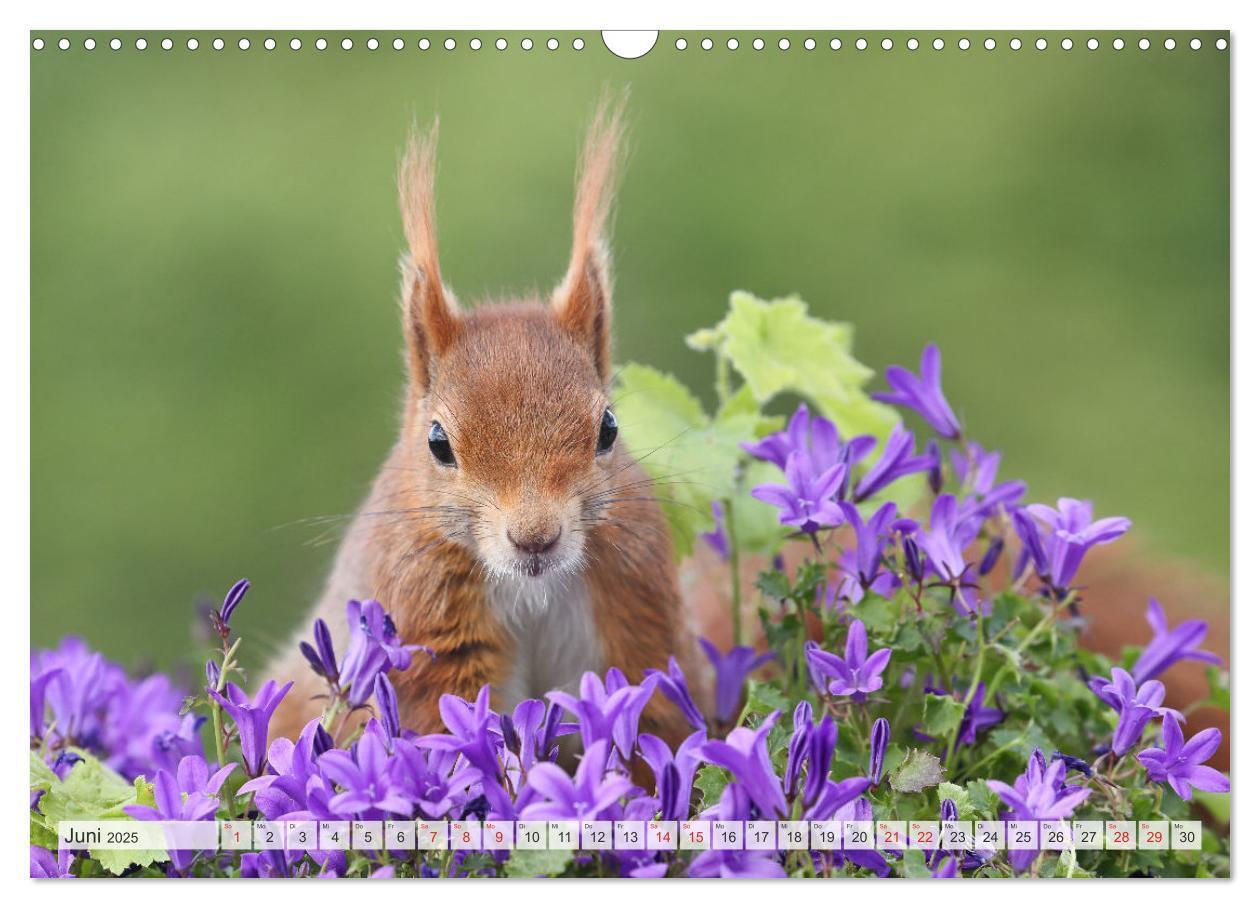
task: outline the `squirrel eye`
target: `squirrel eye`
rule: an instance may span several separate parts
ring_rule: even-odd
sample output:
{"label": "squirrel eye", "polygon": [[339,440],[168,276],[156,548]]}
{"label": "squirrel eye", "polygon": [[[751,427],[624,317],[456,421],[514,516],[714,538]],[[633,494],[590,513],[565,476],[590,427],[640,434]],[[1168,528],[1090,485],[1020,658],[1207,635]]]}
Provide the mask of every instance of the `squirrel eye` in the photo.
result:
{"label": "squirrel eye", "polygon": [[618,431],[618,425],[615,417],[611,410],[606,408],[603,413],[601,421],[596,451],[597,455],[604,454],[610,451],[616,439]]}
{"label": "squirrel eye", "polygon": [[446,432],[439,422],[433,421],[428,437],[429,449],[439,464],[451,467],[455,466],[455,457]]}

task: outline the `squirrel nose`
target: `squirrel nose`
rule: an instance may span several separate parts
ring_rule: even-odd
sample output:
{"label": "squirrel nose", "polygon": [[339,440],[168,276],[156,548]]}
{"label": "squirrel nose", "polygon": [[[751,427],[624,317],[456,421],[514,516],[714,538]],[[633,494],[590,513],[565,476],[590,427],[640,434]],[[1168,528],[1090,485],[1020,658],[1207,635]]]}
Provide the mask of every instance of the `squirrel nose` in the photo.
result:
{"label": "squirrel nose", "polygon": [[555,547],[559,540],[561,534],[560,530],[556,530],[552,536],[545,533],[534,533],[518,539],[510,531],[507,538],[517,549],[526,554],[533,555],[543,554]]}

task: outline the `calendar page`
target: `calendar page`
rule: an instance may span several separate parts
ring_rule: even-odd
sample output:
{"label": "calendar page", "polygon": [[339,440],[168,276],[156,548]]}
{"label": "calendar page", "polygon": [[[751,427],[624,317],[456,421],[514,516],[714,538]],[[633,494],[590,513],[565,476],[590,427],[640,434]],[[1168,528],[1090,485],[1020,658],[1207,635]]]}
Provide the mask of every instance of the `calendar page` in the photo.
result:
{"label": "calendar page", "polygon": [[844,28],[803,27],[634,31],[428,28],[418,8],[406,28],[198,30],[36,28],[29,33],[30,604],[30,877],[142,878],[630,878],[1186,878],[1231,876],[1230,622],[1231,32],[1215,29]]}

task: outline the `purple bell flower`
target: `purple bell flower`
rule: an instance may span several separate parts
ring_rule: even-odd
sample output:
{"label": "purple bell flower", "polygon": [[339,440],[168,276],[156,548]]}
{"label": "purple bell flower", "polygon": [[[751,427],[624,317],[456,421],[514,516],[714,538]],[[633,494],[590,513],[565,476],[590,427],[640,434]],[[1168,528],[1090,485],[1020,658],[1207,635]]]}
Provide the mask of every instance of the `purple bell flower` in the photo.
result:
{"label": "purple bell flower", "polygon": [[742,701],[744,688],[747,677],[761,666],[775,658],[772,652],[759,654],[752,647],[736,646],[724,655],[708,640],[702,638],[698,641],[715,672],[715,717],[723,726],[734,719]]}
{"label": "purple bell flower", "polygon": [[981,560],[978,568],[978,572],[981,576],[985,576],[993,570],[1004,550],[1004,541],[999,537],[992,540]]}
{"label": "purple bell flower", "polygon": [[931,510],[929,530],[919,532],[918,543],[933,570],[946,582],[953,582],[962,578],[967,568],[965,550],[975,539],[982,521],[974,516],[968,518],[960,515],[954,495],[943,494],[936,499]]}
{"label": "purple bell flower", "polygon": [[74,878],[74,874],[69,871],[75,856],[75,852],[71,850],[59,850],[55,855],[43,847],[31,845],[29,851],[30,879]]}
{"label": "purple bell flower", "polygon": [[[422,646],[403,643],[392,620],[377,600],[358,601],[352,600],[347,603],[346,615],[350,631],[350,640],[339,674],[339,683],[348,690],[351,706],[358,706],[366,703],[371,695],[377,674],[393,669],[403,671],[410,667],[413,652],[421,650],[433,653]],[[327,654],[320,652],[320,662],[324,662]],[[317,646],[322,649],[317,626]]]}
{"label": "purple bell flower", "polygon": [[411,802],[395,787],[390,771],[390,759],[384,743],[384,733],[374,718],[351,750],[331,750],[319,757],[319,767],[322,775],[342,790],[329,799],[328,807],[338,815],[364,819],[382,819],[387,814],[407,815],[411,810]]}
{"label": "purple bell flower", "polygon": [[611,742],[605,739],[594,743],[589,747],[572,778],[555,763],[538,763],[530,771],[527,778],[528,787],[540,797],[521,810],[520,817],[525,820],[603,820],[612,818],[610,811],[621,799],[637,789],[629,778],[617,771],[608,770]]}
{"label": "purple bell flower", "polygon": [[657,669],[648,669],[645,673],[645,677],[654,677],[656,688],[679,709],[692,727],[701,731],[708,727],[703,715],[691,695],[685,675],[674,656],[669,656],[668,672],[663,672]]}
{"label": "purple bell flower", "polygon": [[1173,665],[1182,660],[1195,660],[1218,665],[1222,664],[1221,658],[1213,653],[1198,648],[1206,636],[1209,628],[1208,623],[1202,620],[1187,620],[1172,630],[1168,629],[1165,613],[1159,602],[1153,598],[1149,600],[1146,616],[1153,633],[1152,639],[1132,667],[1132,673],[1135,683],[1139,685],[1161,675]]}
{"label": "purple bell flower", "polygon": [[[1070,817],[1074,811],[1090,794],[1087,788],[1065,784],[1066,766],[1061,760],[1055,760],[1047,764],[1040,750],[1034,750],[1024,774],[1017,778],[1012,786],[994,779],[988,782],[989,787],[1002,799],[1010,810],[1003,818],[1024,821],[1061,820]],[[1032,864],[1038,854],[1037,850],[1011,850],[1008,855],[1015,870],[1022,871]]]}
{"label": "purple bell flower", "polygon": [[941,358],[939,348],[934,344],[928,344],[923,351],[920,364],[920,376],[900,366],[891,366],[886,371],[886,378],[894,390],[887,392],[878,392],[871,395],[873,399],[915,410],[942,438],[957,439],[961,434],[961,428],[958,420],[943,393],[941,385]]}
{"label": "purple bell flower", "polygon": [[1122,668],[1116,667],[1111,671],[1112,680],[1109,684],[1104,678],[1094,677],[1089,682],[1090,689],[1101,699],[1120,714],[1112,740],[1111,751],[1118,756],[1125,754],[1138,742],[1148,721],[1156,716],[1170,713],[1184,720],[1180,713],[1161,705],[1165,695],[1164,685],[1157,681],[1147,681],[1139,687],[1132,676]]}
{"label": "purple bell flower", "polygon": [[1192,789],[1213,793],[1222,793],[1230,791],[1229,779],[1221,772],[1205,764],[1217,750],[1222,739],[1222,732],[1216,728],[1205,729],[1186,742],[1176,715],[1169,711],[1162,718],[1162,748],[1148,748],[1138,754],[1137,759],[1144,766],[1151,781],[1168,783],[1178,796],[1187,801],[1192,798]]}
{"label": "purple bell flower", "polygon": [[914,456],[915,438],[913,433],[899,425],[894,428],[878,461],[863,476],[856,486],[853,497],[856,502],[863,501],[904,476],[931,470],[935,462],[931,453]]}
{"label": "purple bell flower", "polygon": [[[868,848],[862,849],[844,849],[833,852],[835,860],[849,863],[871,871],[881,878],[889,876],[891,869],[881,851]],[[855,797],[842,805],[825,818],[837,821],[847,821],[870,822],[874,820],[874,812],[870,803],[865,797]]]}
{"label": "purple bell flower", "polygon": [[[698,853],[688,866],[687,875],[692,878],[780,878],[787,875],[773,851],[713,849]],[[757,817],[759,809],[755,801],[741,783],[735,782],[726,786],[717,804],[702,813],[703,819],[740,821]]]}
{"label": "purple bell flower", "polygon": [[883,686],[882,674],[891,658],[892,650],[887,647],[869,655],[865,625],[861,620],[854,620],[849,627],[844,657],[839,657],[824,650],[812,641],[806,642],[805,653],[808,667],[815,685],[824,694],[852,697],[856,702],[863,702],[868,694]]}
{"label": "purple bell flower", "polygon": [[657,795],[661,817],[667,820],[682,820],[690,818],[691,793],[696,773],[702,761],[698,748],[708,739],[704,731],[697,731],[682,742],[676,752],[670,749],[669,745],[657,736],[645,733],[639,737],[638,747],[643,758],[655,775],[657,783]]}
{"label": "purple bell flower", "polygon": [[773,769],[767,748],[767,739],[780,714],[776,711],[769,715],[756,731],[742,726],[733,729],[724,740],[711,740],[701,745],[699,751],[703,758],[730,771],[764,818],[782,818],[787,816],[787,808],[780,781]]}
{"label": "purple bell flower", "polygon": [[812,417],[806,404],[801,404],[795,412],[784,431],[774,433],[754,443],[741,443],[741,447],[755,458],[771,463],[786,472],[789,456],[795,452],[803,452],[807,471],[818,476],[841,461],[844,449],[835,424],[824,417]]}
{"label": "purple bell flower", "polygon": [[646,704],[654,692],[655,680],[659,675],[647,679],[643,685],[628,685],[619,670],[610,669],[604,682],[593,672],[585,672],[580,682],[579,696],[574,696],[564,691],[552,691],[547,695],[550,700],[566,709],[576,717],[584,747],[588,749],[598,740],[612,740],[622,757],[629,759],[636,739],[639,719]]}
{"label": "purple bell flower", "polygon": [[1094,546],[1110,543],[1127,532],[1131,524],[1127,518],[1115,517],[1094,520],[1092,502],[1060,497],[1057,510],[1041,504],[1027,505],[1027,514],[1045,526],[1044,532],[1031,521],[1020,517],[1018,510],[1013,523],[1026,549],[1026,560],[1031,560],[1038,575],[1056,590],[1067,590],[1071,585],[1087,551]]}
{"label": "purple bell flower", "polygon": [[[154,782],[154,797],[156,806],[128,805],[122,808],[125,813],[135,819],[143,821],[204,821],[213,819],[219,804],[218,799],[198,791],[182,792],[175,776],[163,770],[157,773]],[[175,870],[181,873],[191,865],[197,853],[189,850],[172,850],[168,852],[171,865]]]}
{"label": "purple bell flower", "polygon": [[36,675],[32,674],[29,687],[29,702],[30,734],[31,738],[43,738],[46,727],[45,705],[46,701],[46,690],[49,683],[61,673],[62,668],[53,668]]}
{"label": "purple bell flower", "polygon": [[292,687],[294,682],[290,681],[282,687],[273,680],[267,680],[252,700],[246,692],[231,682],[226,684],[225,695],[213,690],[208,692],[232,718],[237,728],[241,751],[247,772],[252,777],[259,775],[263,769],[268,737],[268,727],[272,716],[286,694]]}
{"label": "purple bell flower", "polygon": [[789,456],[785,470],[787,485],[769,484],[758,485],[751,490],[752,497],[779,508],[779,522],[784,525],[798,527],[803,533],[811,534],[826,526],[839,526],[845,518],[836,501],[847,475],[847,466],[842,462],[836,463],[820,474],[812,474],[808,469],[807,454],[794,450]]}
{"label": "purple bell flower", "polygon": [[888,540],[886,534],[896,515],[897,510],[895,502],[886,502],[873,513],[869,521],[864,521],[856,506],[844,501],[841,507],[855,534],[854,558],[858,581],[864,589],[869,589],[876,581],[882,570],[883,553]]}
{"label": "purple bell flower", "polygon": [[1026,484],[1019,481],[997,483],[996,478],[1001,459],[1000,451],[985,451],[977,442],[970,442],[964,451],[951,451],[951,464],[961,487],[960,498],[960,512],[963,517],[978,515],[984,518],[990,517],[1001,507],[1010,508],[1016,505],[1026,491]]}

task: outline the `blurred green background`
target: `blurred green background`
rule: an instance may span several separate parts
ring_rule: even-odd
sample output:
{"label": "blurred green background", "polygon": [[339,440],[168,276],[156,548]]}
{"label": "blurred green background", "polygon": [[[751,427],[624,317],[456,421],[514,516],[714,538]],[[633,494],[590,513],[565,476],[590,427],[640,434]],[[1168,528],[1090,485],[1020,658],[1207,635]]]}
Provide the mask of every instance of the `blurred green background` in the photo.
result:
{"label": "blurred green background", "polygon": [[31,55],[31,276],[32,644],[43,645],[75,631],[117,659],[166,665],[188,656],[195,600],[248,575],[255,587],[236,621],[256,659],[285,636],[319,591],[336,542],[313,518],[352,512],[393,439],[401,387],[396,262],[402,244],[392,175],[408,123],[442,115],[439,215],[444,275],[465,301],[554,284],[566,263],[574,160],[582,128],[603,86],[630,84],[633,149],[616,219],[616,353],[670,370],[710,400],[711,361],[684,348],[683,333],[717,321],[735,287],[767,296],[799,292],[819,315],[856,323],[859,357],[871,367],[913,363],[927,339],[944,348],[946,389],[973,436],[1005,452],[1004,475],[1029,479],[1034,498],[1093,497],[1101,513],[1129,515],[1154,550],[1224,576],[1229,534],[1229,55],[1178,34],[1178,49],[1111,49],[1111,32],[1092,53],[1078,34],[1072,51],[1034,49],[1035,34],[1021,34],[1023,49],[985,51],[976,32],[968,49],[905,49],[856,51],[854,33],[817,33],[818,49],[777,50],[778,31],[756,52],[747,33],[736,51],[667,32],[644,59],[618,60],[589,32],[582,51],[546,49],[538,32],[532,50],[493,48],[497,33],[478,33],[485,46],[416,48],[420,34],[404,34],[406,50],[365,48],[366,32],[345,52],[336,33],[321,53],[308,32],[295,53],[285,32],[272,52],[251,32],[252,50],[210,48],[214,34],[146,34],[148,49],[109,50],[104,32],[93,49],[56,50],[57,33]]}

